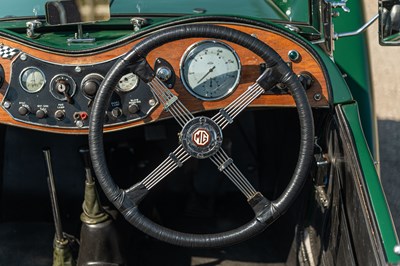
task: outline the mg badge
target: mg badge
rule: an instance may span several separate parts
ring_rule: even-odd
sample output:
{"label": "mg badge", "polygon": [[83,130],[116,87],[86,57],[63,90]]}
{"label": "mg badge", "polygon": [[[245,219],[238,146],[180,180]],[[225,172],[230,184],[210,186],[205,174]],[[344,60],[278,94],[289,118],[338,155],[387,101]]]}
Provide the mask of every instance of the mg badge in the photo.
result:
{"label": "mg badge", "polygon": [[202,128],[195,130],[192,135],[192,139],[195,144],[200,147],[201,147],[205,146],[209,144],[211,138],[209,132],[206,130]]}

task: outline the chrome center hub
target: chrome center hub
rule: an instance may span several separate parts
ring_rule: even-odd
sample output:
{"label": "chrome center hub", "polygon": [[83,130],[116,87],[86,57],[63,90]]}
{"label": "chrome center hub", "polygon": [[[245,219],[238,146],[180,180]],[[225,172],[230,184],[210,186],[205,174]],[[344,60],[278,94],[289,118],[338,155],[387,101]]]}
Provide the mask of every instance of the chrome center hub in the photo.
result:
{"label": "chrome center hub", "polygon": [[207,158],[213,155],[218,151],[222,144],[222,132],[218,125],[214,121],[207,117],[197,117],[193,119],[186,124],[182,130],[181,135],[181,141],[184,148],[190,155],[196,158],[200,159]]}

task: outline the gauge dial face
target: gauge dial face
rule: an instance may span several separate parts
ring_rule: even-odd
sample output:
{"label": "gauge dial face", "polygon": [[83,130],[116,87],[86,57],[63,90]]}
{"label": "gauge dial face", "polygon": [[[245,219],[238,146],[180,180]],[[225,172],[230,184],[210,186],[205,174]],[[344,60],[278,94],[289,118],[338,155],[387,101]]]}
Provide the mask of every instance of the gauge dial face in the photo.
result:
{"label": "gauge dial face", "polygon": [[20,77],[20,83],[23,89],[28,92],[31,93],[39,92],[42,89],[46,82],[45,77],[42,71],[39,69],[35,67],[28,67],[21,72]]}
{"label": "gauge dial face", "polygon": [[122,92],[128,92],[133,90],[138,86],[139,80],[138,76],[132,73],[127,73],[129,74],[124,75],[119,81],[117,85],[117,90],[121,91]]}
{"label": "gauge dial face", "polygon": [[180,72],[182,81],[187,90],[194,96],[200,99],[209,101],[221,99],[231,94],[238,84],[239,83],[241,66],[239,58],[233,49],[226,44],[218,41],[202,41],[191,46],[185,53],[181,60],[181,67]]}

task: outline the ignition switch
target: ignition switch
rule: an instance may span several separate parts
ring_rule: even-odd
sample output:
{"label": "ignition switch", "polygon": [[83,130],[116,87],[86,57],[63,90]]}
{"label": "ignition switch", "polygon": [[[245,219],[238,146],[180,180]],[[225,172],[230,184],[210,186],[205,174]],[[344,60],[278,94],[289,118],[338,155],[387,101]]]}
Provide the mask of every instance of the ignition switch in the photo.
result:
{"label": "ignition switch", "polygon": [[74,80],[69,76],[64,74],[61,74],[56,76],[51,80],[50,87],[50,91],[54,98],[55,98],[61,101],[66,101],[71,104],[73,104],[73,100],[72,98],[75,92],[76,88],[76,84]]}

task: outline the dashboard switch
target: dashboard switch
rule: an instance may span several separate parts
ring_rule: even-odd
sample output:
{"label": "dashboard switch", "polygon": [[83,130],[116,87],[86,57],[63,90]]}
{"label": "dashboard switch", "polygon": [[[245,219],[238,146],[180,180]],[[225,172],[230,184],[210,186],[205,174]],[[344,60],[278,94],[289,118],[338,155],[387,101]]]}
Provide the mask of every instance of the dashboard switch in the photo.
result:
{"label": "dashboard switch", "polygon": [[19,114],[23,116],[28,115],[30,113],[30,109],[29,106],[20,106],[18,110]]}
{"label": "dashboard switch", "polygon": [[71,104],[74,102],[72,98],[74,96],[76,88],[76,84],[74,80],[69,76],[65,74],[61,74],[54,76],[50,83],[50,91],[54,98],[61,101],[66,101]]}
{"label": "dashboard switch", "polygon": [[95,96],[97,91],[99,87],[99,85],[96,81],[92,80],[89,80],[85,82],[82,87],[83,92],[89,97],[93,97]]}
{"label": "dashboard switch", "polygon": [[111,113],[113,117],[117,118],[121,116],[122,115],[122,111],[121,108],[117,107],[116,107],[112,109]]}
{"label": "dashboard switch", "polygon": [[47,117],[47,111],[42,109],[38,109],[40,110],[37,110],[35,115],[36,115],[37,118],[42,119],[46,117]]}
{"label": "dashboard switch", "polygon": [[62,110],[57,110],[54,115],[57,120],[63,120],[65,117],[65,112]]}
{"label": "dashboard switch", "polygon": [[93,99],[97,92],[99,88],[102,81],[103,81],[103,77],[99,74],[95,73],[93,73],[84,77],[81,84],[81,89],[84,95],[89,98],[92,99]]}
{"label": "dashboard switch", "polygon": [[128,110],[131,114],[135,114],[139,112],[140,111],[140,107],[137,103],[133,103],[128,106]]}

